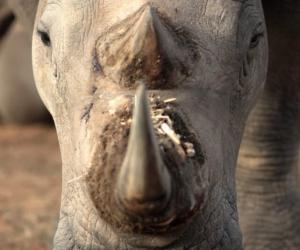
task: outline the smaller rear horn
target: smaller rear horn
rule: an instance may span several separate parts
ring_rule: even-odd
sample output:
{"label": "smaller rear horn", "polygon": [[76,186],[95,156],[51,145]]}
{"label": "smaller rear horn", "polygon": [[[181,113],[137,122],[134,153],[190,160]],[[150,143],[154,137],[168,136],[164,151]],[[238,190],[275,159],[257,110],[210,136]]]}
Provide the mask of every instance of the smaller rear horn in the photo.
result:
{"label": "smaller rear horn", "polygon": [[123,87],[136,87],[132,85],[140,80],[144,81],[149,89],[154,89],[158,87],[164,88],[168,88],[170,84],[173,86],[187,77],[188,72],[187,65],[191,65],[191,51],[184,44],[169,25],[166,24],[162,18],[158,15],[157,11],[147,4],[138,11],[119,23],[110,28],[104,35],[99,38],[96,47],[97,53],[104,75],[108,77]]}

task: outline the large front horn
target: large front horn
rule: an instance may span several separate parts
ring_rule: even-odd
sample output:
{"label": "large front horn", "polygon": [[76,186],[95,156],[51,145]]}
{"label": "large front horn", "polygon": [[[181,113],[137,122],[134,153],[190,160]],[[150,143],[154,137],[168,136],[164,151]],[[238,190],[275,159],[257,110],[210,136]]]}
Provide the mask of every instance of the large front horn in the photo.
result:
{"label": "large front horn", "polygon": [[117,197],[126,210],[132,213],[146,215],[160,212],[165,208],[170,198],[171,192],[171,182],[170,175],[161,157],[159,147],[155,137],[154,131],[149,110],[147,96],[145,86],[141,84],[138,88],[135,101],[135,107],[127,152],[119,174],[117,186]]}

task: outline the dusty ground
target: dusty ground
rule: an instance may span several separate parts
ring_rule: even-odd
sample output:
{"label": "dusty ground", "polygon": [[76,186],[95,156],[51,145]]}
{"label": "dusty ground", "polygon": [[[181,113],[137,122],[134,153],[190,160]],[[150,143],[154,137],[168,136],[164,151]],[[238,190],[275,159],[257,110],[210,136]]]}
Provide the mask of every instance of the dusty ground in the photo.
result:
{"label": "dusty ground", "polygon": [[36,126],[21,128],[0,126],[0,249],[15,250],[23,249],[38,250],[51,249],[52,238],[56,226],[59,207],[60,185],[60,169],[61,167],[57,141],[55,131],[50,127]]}

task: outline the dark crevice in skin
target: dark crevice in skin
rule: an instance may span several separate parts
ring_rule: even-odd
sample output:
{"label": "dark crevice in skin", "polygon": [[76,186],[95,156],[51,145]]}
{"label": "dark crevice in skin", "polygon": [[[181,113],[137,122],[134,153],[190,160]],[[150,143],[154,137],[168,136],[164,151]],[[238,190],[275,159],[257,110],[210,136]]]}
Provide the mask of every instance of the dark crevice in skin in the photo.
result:
{"label": "dark crevice in skin", "polygon": [[91,94],[94,95],[98,89],[96,86],[92,86],[91,90]]}
{"label": "dark crevice in skin", "polygon": [[96,48],[95,50],[94,48],[92,58],[92,71],[97,74],[102,74],[103,72],[103,70],[101,65],[99,61],[99,56]]}
{"label": "dark crevice in skin", "polygon": [[92,103],[88,104],[84,109],[83,115],[81,116],[81,120],[85,120],[86,124],[88,122],[90,118],[90,114],[94,106],[94,105],[93,101]]}
{"label": "dark crevice in skin", "polygon": [[94,84],[91,88],[90,93],[92,97],[92,100],[89,104],[85,106],[82,116],[81,115],[81,120],[84,120],[85,122],[85,124],[86,122],[87,124],[90,119],[90,114],[93,108],[94,108],[94,104],[95,100],[94,98],[96,93],[98,89]]}

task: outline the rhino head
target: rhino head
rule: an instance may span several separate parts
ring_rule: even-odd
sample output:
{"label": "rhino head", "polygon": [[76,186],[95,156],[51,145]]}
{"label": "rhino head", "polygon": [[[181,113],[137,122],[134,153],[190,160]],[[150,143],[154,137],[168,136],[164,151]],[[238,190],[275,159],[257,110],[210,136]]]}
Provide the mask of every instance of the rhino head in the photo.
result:
{"label": "rhino head", "polygon": [[36,83],[42,98],[54,119],[60,143],[63,165],[63,184],[60,220],[55,238],[55,249],[216,249],[242,249],[236,205],[235,186],[235,165],[245,121],[263,87],[266,78],[267,46],[263,11],[259,0],[236,1],[232,0],[176,0],[154,1],[136,0],[127,1],[107,0],[80,1],[76,0],[40,0],[33,39],[33,60]]}

